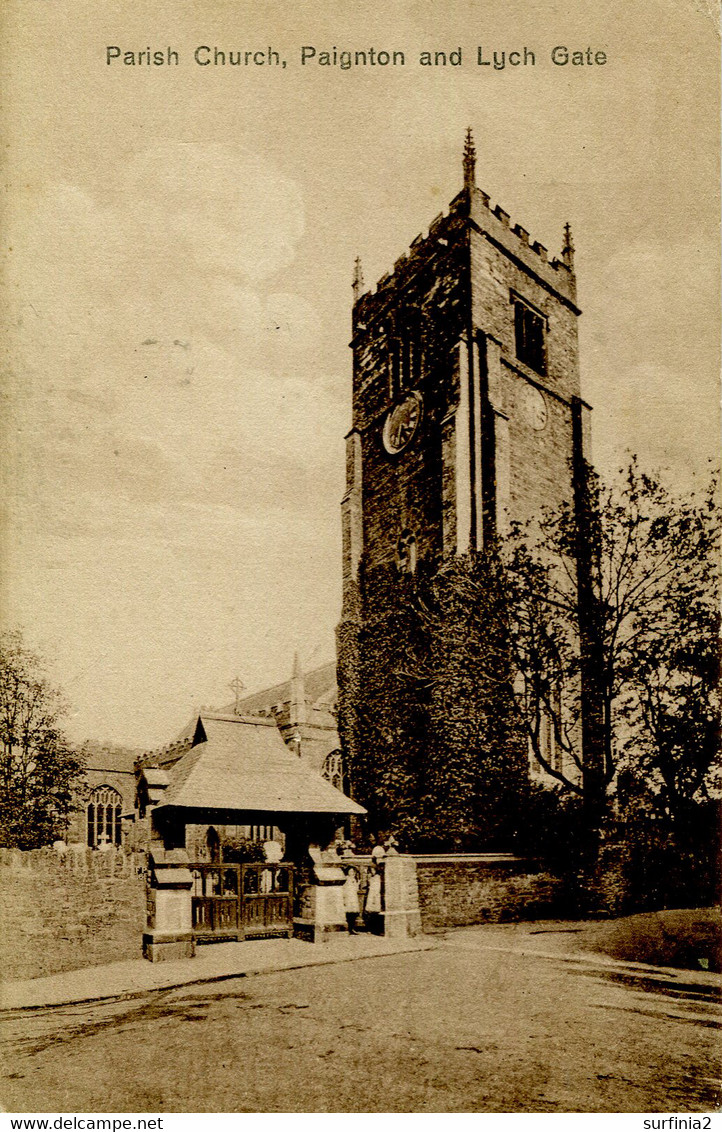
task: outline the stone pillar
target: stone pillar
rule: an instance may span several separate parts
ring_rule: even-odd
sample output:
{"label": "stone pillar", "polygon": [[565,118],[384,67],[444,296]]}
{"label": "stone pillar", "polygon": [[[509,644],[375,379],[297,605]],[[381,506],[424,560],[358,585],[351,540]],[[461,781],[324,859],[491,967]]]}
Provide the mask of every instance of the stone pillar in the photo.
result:
{"label": "stone pillar", "polygon": [[147,883],[147,929],[143,936],[143,955],[152,962],[188,958],[195,954],[195,944],[192,932],[192,876],[186,851],[181,849],[166,850],[155,846],[150,853]]}
{"label": "stone pillar", "polygon": [[313,882],[305,886],[300,895],[299,915],[294,918],[294,936],[313,942],[325,941],[331,934],[348,931],[343,897],[344,871],[337,863],[327,863],[329,858],[334,859],[330,853],[322,851],[315,845],[310,845],[309,854],[314,863],[313,874]]}
{"label": "stone pillar", "polygon": [[416,863],[413,857],[400,855],[391,850],[387,855],[384,862],[384,935],[389,938],[396,939],[416,936],[422,933],[419,903]]}
{"label": "stone pillar", "polygon": [[457,346],[456,366],[459,394],[459,404],[447,416],[442,423],[442,474],[443,546],[444,556],[467,553],[470,547],[472,517],[470,428],[469,354],[465,340],[461,340]]}
{"label": "stone pillar", "polygon": [[501,347],[499,342],[487,335],[479,342],[480,370],[486,373],[486,396],[488,404],[488,433],[487,442],[491,448],[485,474],[491,482],[486,485],[484,494],[489,514],[490,526],[496,535],[503,538],[508,532],[510,501],[510,468],[509,417],[504,411],[502,381]]}
{"label": "stone pillar", "polygon": [[472,549],[482,550],[485,538],[484,507],[484,461],[488,460],[489,454],[486,449],[489,441],[485,427],[486,405],[486,372],[473,338],[469,338],[467,357],[470,412],[470,470],[471,506],[472,517],[470,543]]}

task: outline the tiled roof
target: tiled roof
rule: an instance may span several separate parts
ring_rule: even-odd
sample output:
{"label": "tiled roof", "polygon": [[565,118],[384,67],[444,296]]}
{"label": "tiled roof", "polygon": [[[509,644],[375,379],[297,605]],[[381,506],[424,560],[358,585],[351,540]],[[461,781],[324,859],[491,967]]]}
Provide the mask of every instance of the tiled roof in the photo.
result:
{"label": "tiled roof", "polygon": [[[336,662],[331,662],[303,674],[306,701],[312,704],[319,702],[331,703],[335,702],[336,684]],[[288,702],[291,697],[291,679],[257,692],[243,698],[239,701],[239,710],[247,714],[253,714],[260,710],[269,709],[277,704]],[[233,712],[233,705],[229,705],[224,711]]]}
{"label": "tiled roof", "polygon": [[140,753],[139,749],[134,749],[92,742],[86,745],[86,769],[98,772],[105,771],[115,773],[134,773],[134,764]]}
{"label": "tiled roof", "polygon": [[164,794],[160,808],[168,806],[248,811],[344,814],[363,814],[364,809],[335,788],[288,749],[273,721],[215,713],[203,713],[198,720],[193,746],[169,771],[170,785]]}

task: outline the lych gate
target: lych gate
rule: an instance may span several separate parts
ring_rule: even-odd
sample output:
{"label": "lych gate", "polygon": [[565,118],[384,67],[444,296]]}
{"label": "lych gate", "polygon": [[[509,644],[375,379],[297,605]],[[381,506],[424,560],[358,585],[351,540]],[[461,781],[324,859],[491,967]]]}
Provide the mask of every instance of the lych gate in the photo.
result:
{"label": "lych gate", "polygon": [[[144,952],[152,961],[192,956],[196,943],[294,935],[304,932],[313,939],[324,930],[347,928],[341,892],[344,876],[340,868],[315,868],[310,846],[328,845],[345,818],[366,812],[298,758],[284,743],[273,720],[205,712],[199,717],[190,749],[168,768],[142,767],[138,790],[147,798],[150,845],[147,930],[144,934]],[[251,860],[262,843],[266,861]],[[232,859],[224,861],[226,847]],[[206,852],[211,859],[199,860]]]}
{"label": "lych gate", "polygon": [[235,940],[293,935],[293,866],[285,863],[208,864],[200,863],[191,866],[192,884],[192,932],[196,941],[201,942],[220,939]]}

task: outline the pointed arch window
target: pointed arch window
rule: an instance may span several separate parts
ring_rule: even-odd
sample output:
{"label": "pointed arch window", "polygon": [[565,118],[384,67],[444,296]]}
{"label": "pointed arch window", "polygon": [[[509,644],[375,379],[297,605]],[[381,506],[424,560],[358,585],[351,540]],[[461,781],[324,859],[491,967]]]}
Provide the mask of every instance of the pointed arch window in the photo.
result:
{"label": "pointed arch window", "polygon": [[341,751],[336,750],[329,753],[325,758],[322,770],[322,775],[333,786],[337,789],[343,791],[344,787],[344,771],[343,760]]}
{"label": "pointed arch window", "polygon": [[120,846],[122,839],[121,817],[122,813],[122,796],[118,791],[106,784],[93,789],[86,809],[87,823],[87,845],[93,849],[109,845]]}

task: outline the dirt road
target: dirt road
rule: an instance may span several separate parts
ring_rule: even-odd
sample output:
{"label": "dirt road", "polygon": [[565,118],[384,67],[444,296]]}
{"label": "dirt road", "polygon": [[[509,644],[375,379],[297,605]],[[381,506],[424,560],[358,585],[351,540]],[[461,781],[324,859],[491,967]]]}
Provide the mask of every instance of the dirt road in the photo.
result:
{"label": "dirt road", "polygon": [[3,1023],[5,1049],[2,1100],[8,1111],[113,1112],[253,1111],[338,1112],[708,1111],[718,1104],[721,1010],[705,989],[674,979],[659,982],[585,962],[485,949],[483,931],[454,932],[437,950],[277,973],[139,996],[130,1000],[8,1016]]}

